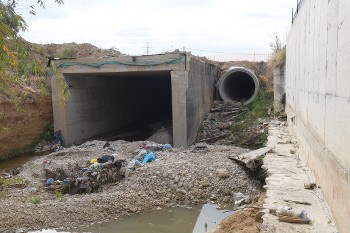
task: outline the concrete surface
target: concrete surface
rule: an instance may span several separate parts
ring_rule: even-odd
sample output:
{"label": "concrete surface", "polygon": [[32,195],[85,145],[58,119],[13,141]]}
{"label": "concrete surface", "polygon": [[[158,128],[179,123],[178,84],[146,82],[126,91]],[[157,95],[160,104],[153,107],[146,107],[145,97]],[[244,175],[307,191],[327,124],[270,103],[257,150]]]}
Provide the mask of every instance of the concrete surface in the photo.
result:
{"label": "concrete surface", "polygon": [[[195,139],[199,125],[209,111],[214,95],[217,72],[216,66],[207,63],[188,54],[174,53],[170,54],[134,57],[84,58],[55,61],[57,66],[74,62],[75,65],[59,67],[59,70],[63,75],[69,87],[71,98],[65,105],[59,97],[56,80],[52,78],[52,97],[54,117],[54,129],[62,131],[65,144],[71,144],[101,134],[111,132],[123,127],[154,119],[161,121],[172,120],[174,147],[188,147]],[[104,63],[104,65],[95,67],[86,64],[99,64]]]}
{"label": "concrete surface", "polygon": [[327,1],[311,0],[304,0],[287,39],[286,74],[286,109],[289,123],[292,127],[300,146],[300,156],[314,172],[317,182],[322,188],[323,194],[330,205],[334,217],[341,232],[350,232],[349,218],[350,214],[350,145],[349,141],[350,135],[350,65],[350,0],[331,0]]}
{"label": "concrete surface", "polygon": [[[312,190],[304,189],[304,184],[314,182],[315,180],[311,171],[299,158],[298,146],[295,139],[289,133],[286,126],[284,126],[278,121],[274,121],[270,123],[269,129],[268,146],[275,148],[265,156],[263,168],[267,169],[268,175],[265,187],[267,191],[263,207],[267,209],[276,208],[282,206],[294,207],[292,209],[306,210],[308,216],[311,220],[313,224],[299,224],[279,222],[276,216],[268,213],[266,209],[261,227],[261,232],[272,233],[274,232],[279,233],[302,232],[309,233],[331,233],[338,232],[326,203],[322,195],[323,187]],[[297,204],[285,201],[309,202],[312,205]]]}

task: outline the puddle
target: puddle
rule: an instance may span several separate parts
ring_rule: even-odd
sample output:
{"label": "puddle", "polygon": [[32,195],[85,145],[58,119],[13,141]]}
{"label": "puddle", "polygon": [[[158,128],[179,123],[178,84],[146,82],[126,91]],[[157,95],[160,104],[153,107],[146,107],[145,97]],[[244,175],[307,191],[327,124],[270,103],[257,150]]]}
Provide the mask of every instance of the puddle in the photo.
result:
{"label": "puddle", "polygon": [[[172,208],[168,208],[148,213],[137,214],[112,222],[94,225],[89,227],[73,230],[65,233],[79,232],[104,233],[180,233],[203,233],[215,227],[225,218],[233,213],[233,211],[220,209],[218,205],[206,204],[201,207],[186,208],[180,207]],[[52,233],[59,232],[61,231],[50,230],[34,231],[33,233]]]}

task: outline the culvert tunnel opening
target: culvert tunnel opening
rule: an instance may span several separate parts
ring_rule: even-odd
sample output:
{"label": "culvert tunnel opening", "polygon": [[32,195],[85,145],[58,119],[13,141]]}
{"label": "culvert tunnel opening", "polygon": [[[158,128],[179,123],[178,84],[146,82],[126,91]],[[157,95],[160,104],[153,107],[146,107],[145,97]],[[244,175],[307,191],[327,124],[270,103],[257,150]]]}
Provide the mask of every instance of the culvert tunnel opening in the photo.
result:
{"label": "culvert tunnel opening", "polygon": [[253,97],[256,87],[255,83],[251,76],[250,75],[246,73],[241,71],[237,71],[230,74],[225,78],[223,85],[223,90],[226,96],[230,99],[239,102],[245,102],[251,98]]}
{"label": "culvert tunnel opening", "polygon": [[71,95],[67,110],[67,114],[68,121],[74,123],[71,130],[76,130],[76,132],[72,132],[73,137],[88,139],[118,140],[135,141],[146,140],[158,130],[162,129],[168,133],[167,141],[172,144],[172,109],[171,76],[170,71],[149,71],[145,72],[128,72],[87,74],[65,74]]}

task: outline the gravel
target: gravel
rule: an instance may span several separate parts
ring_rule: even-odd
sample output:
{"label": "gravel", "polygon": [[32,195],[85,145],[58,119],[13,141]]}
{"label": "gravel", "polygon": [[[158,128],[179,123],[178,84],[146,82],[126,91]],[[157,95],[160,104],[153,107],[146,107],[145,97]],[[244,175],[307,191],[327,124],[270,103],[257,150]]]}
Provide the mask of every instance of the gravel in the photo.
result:
{"label": "gravel", "polygon": [[[130,142],[120,141],[110,142],[109,148],[103,148],[105,141],[91,141],[78,146],[74,146],[39,158],[23,165],[20,176],[31,181],[30,185],[23,189],[13,187],[8,189],[8,199],[0,199],[0,232],[13,232],[21,227],[24,231],[52,228],[61,229],[68,229],[86,226],[97,223],[112,221],[126,215],[142,212],[155,210],[160,207],[167,207],[183,205],[188,206],[203,204],[210,201],[210,197],[215,196],[218,203],[234,204],[233,194],[239,192],[251,196],[257,197],[261,191],[261,184],[244,169],[226,157],[233,154],[240,154],[248,152],[249,150],[231,146],[201,144],[198,148],[181,149],[175,148],[165,151],[156,151],[157,160],[138,168],[131,176],[116,183],[104,185],[101,192],[88,194],[70,195],[66,194],[60,199],[55,193],[45,191],[45,179],[43,169],[51,169],[62,168],[68,172],[75,166],[85,166],[91,159],[99,157],[105,154],[112,154],[116,157],[124,157],[128,163],[140,149],[151,142]],[[218,176],[218,168],[225,172],[225,180]],[[33,204],[35,198],[40,200],[38,204]],[[38,191],[33,193],[33,186],[37,187]]]}

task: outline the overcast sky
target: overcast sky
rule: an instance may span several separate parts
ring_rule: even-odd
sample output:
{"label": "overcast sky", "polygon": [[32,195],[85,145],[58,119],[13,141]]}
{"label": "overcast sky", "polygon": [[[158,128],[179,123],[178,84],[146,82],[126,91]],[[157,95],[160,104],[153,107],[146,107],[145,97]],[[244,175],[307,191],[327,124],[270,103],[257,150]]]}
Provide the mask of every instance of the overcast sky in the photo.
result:
{"label": "overcast sky", "polygon": [[123,53],[134,55],[145,54],[147,40],[150,44],[150,52],[155,53],[170,51],[183,48],[197,55],[208,55],[217,52],[233,53],[250,52],[264,52],[270,50],[268,43],[272,41],[276,33],[284,40],[290,28],[292,8],[296,6],[296,0],[64,0],[64,5],[58,6],[53,4],[54,0],[46,0],[46,10],[36,7],[36,16],[30,16],[27,12],[26,6],[29,2],[23,0],[20,6],[20,12],[27,21],[30,30],[21,35],[27,40],[38,43],[66,43],[71,42],[84,43],[90,43],[102,48],[109,48],[114,47]]}

